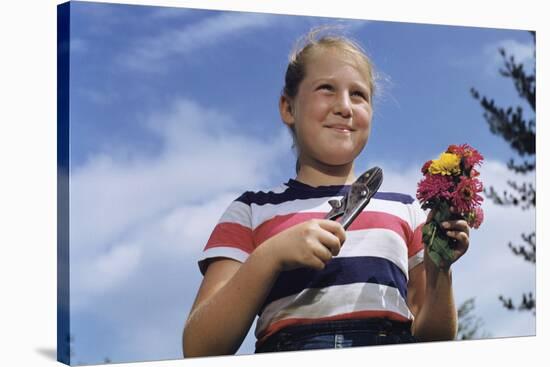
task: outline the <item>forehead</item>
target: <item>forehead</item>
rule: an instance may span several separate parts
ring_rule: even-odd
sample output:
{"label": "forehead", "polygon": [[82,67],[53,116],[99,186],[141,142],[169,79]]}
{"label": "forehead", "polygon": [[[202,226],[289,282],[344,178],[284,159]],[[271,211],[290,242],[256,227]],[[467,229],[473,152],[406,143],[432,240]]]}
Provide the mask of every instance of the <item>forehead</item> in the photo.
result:
{"label": "forehead", "polygon": [[305,77],[323,76],[323,74],[334,74],[341,70],[353,70],[359,74],[359,76],[363,78],[365,82],[370,85],[372,81],[371,74],[371,69],[367,60],[359,54],[349,50],[332,47],[319,47],[311,51],[306,60]]}

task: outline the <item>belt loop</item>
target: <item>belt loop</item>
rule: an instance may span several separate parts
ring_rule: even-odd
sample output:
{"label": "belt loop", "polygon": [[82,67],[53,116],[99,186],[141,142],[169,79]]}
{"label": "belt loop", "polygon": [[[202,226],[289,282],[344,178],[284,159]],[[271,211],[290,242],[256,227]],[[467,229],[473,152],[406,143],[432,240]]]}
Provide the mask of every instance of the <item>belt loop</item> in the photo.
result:
{"label": "belt loop", "polygon": [[343,346],[344,338],[342,334],[335,334],[335,341],[334,348],[343,348]]}

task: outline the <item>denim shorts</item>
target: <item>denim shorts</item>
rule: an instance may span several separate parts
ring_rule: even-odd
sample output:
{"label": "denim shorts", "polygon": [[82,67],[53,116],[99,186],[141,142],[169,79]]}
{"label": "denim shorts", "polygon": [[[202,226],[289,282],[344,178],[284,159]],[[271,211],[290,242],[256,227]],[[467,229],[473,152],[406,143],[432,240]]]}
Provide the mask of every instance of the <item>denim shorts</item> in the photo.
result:
{"label": "denim shorts", "polygon": [[342,348],[358,346],[366,346],[411,343],[419,341],[411,333],[411,322],[398,322],[385,319],[364,319],[362,320],[348,320],[334,321],[288,327],[283,329],[271,336],[260,345],[256,347],[255,353],[260,353],[284,351],[292,351]]}

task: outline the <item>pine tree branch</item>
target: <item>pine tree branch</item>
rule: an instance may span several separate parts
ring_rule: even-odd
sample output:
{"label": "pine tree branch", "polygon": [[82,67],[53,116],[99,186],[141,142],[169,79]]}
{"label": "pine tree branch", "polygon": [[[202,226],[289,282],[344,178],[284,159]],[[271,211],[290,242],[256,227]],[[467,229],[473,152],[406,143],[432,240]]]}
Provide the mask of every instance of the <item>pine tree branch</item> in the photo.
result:
{"label": "pine tree branch", "polygon": [[523,240],[526,244],[526,246],[520,245],[515,247],[511,242],[507,245],[512,251],[515,255],[522,256],[525,260],[534,264],[536,263],[536,237],[535,232],[531,232],[531,233],[527,235],[523,233],[521,236]]}
{"label": "pine tree branch", "polygon": [[457,311],[458,321],[457,340],[470,340],[476,338],[486,338],[490,336],[485,332],[478,334],[484,323],[481,319],[473,314],[475,306],[475,298],[469,298],[463,303],[459,307]]}
{"label": "pine tree branch", "polygon": [[511,193],[505,190],[500,194],[496,192],[493,186],[484,189],[484,193],[487,199],[492,200],[496,205],[511,206],[519,206],[524,210],[536,207],[536,191],[532,183],[528,183],[524,182],[520,187],[516,182],[508,181],[507,183],[516,193]]}
{"label": "pine tree branch", "polygon": [[527,294],[522,294],[522,300],[519,306],[515,306],[511,298],[506,298],[500,294],[499,299],[505,308],[509,310],[526,311],[532,311],[534,316],[536,313],[536,301],[531,291]]}
{"label": "pine tree branch", "polygon": [[[478,100],[483,109],[483,115],[492,133],[503,138],[518,155],[531,157],[535,155],[536,135],[536,122],[535,117],[528,120],[523,117],[523,110],[520,106],[504,108],[497,106],[493,100],[479,94],[476,89],[471,87],[470,91],[474,99]],[[499,70],[501,75],[512,80],[520,98],[525,100],[534,112],[536,112],[536,64],[533,62],[533,70],[531,74],[525,72],[523,64],[518,64],[513,55],[509,56],[503,48],[499,51],[504,60],[504,68]],[[513,192],[505,191],[501,194],[497,193],[493,187],[484,190],[486,197],[499,205],[521,206],[523,210],[536,207],[536,191],[533,183],[519,183],[512,181],[507,181]],[[536,264],[536,242],[535,231],[527,235],[521,234],[525,245],[515,246],[511,243],[507,244],[514,254],[522,257],[527,261]],[[525,311],[530,309],[535,315],[536,309],[536,303],[532,293],[523,294],[521,301],[517,307],[510,297],[498,296],[503,306],[509,310]],[[535,161],[534,156],[532,161],[525,160],[517,165],[512,158],[507,164],[508,169],[516,173],[524,174],[535,170]],[[533,42],[536,46],[536,32],[529,31],[533,38]],[[536,47],[533,47],[533,60],[536,60]]]}
{"label": "pine tree branch", "polygon": [[535,134],[535,124],[534,120],[526,121],[523,117],[523,109],[518,105],[514,110],[511,106],[506,109],[496,106],[493,99],[489,100],[486,96],[481,97],[478,91],[471,87],[471,93],[474,98],[478,100],[485,111],[483,115],[489,126],[491,132],[496,135],[502,137],[505,141],[509,143],[511,148],[521,156],[530,156],[535,154],[536,135]]}
{"label": "pine tree branch", "polygon": [[521,98],[525,99],[529,104],[534,112],[536,109],[536,89],[535,74],[527,75],[523,69],[523,64],[516,64],[514,56],[507,56],[505,49],[501,48],[498,50],[504,59],[505,65],[505,69],[500,69],[499,71],[502,76],[511,78],[513,80],[516,90]]}
{"label": "pine tree branch", "polygon": [[531,162],[525,160],[521,163],[517,165],[512,157],[507,164],[508,169],[517,173],[525,174],[534,170],[535,170],[536,166],[535,161]]}

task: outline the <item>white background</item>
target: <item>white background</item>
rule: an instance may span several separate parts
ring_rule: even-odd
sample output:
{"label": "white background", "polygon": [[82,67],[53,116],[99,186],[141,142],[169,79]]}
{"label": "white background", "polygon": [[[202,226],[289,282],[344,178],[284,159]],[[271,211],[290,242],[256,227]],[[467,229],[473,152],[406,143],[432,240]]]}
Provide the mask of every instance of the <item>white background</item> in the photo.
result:
{"label": "white background", "polygon": [[[2,2],[0,9],[0,87],[2,92],[0,107],[0,168],[3,173],[0,182],[0,263],[1,277],[0,336],[0,364],[7,366],[45,366],[60,365],[56,360],[56,76],[56,5],[62,1],[48,0],[22,1]],[[547,251],[544,247],[546,236],[543,207],[548,204],[544,181],[547,152],[542,142],[546,134],[545,122],[548,109],[541,101],[547,100],[549,34],[544,22],[542,1],[409,1],[357,2],[340,0],[336,2],[260,1],[126,1],[126,3],[253,11],[288,14],[348,17],[367,19],[522,29],[535,29],[537,33],[538,124],[537,131],[537,181],[539,205],[537,211],[537,238],[539,246],[537,261],[537,336],[492,340],[362,348],[334,351],[287,353],[258,356],[221,357],[179,361],[140,363],[141,366],[245,366],[311,363],[326,366],[343,363],[369,365],[376,363],[449,366],[488,363],[492,365],[515,366],[542,360],[549,354],[542,345],[548,344],[548,329],[545,325],[547,307],[544,277]]]}

